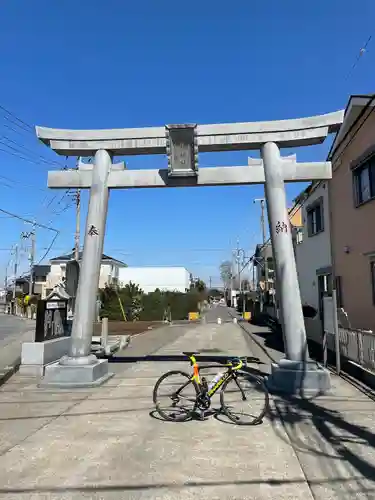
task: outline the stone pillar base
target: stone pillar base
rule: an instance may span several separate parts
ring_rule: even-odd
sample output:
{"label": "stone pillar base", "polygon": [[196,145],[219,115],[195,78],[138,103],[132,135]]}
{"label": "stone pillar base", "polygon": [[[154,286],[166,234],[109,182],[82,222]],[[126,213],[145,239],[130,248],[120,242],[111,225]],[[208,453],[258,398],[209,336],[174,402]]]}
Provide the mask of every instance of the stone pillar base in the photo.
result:
{"label": "stone pillar base", "polygon": [[276,392],[286,393],[292,395],[299,395],[303,396],[303,394],[314,395],[323,394],[331,391],[331,383],[329,371],[320,366],[316,362],[310,361],[304,362],[298,362],[285,359],[281,359],[279,363],[271,365],[271,374],[267,378],[266,383],[270,392]]}
{"label": "stone pillar base", "polygon": [[97,359],[93,362],[88,364],[72,364],[74,363],[65,364],[60,361],[47,366],[45,369],[45,374],[39,385],[41,387],[53,387],[65,389],[76,388],[96,387],[101,385],[110,379],[115,374],[108,371],[108,360],[102,359]]}

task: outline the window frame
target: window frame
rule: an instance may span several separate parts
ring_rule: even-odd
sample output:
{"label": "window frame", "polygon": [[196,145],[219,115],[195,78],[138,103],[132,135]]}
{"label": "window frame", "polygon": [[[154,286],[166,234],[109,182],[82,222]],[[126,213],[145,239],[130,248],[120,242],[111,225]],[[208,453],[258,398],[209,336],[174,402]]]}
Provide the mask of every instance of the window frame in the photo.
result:
{"label": "window frame", "polygon": [[[325,231],[324,222],[324,209],[323,196],[320,196],[310,204],[306,207],[307,227],[307,231],[308,237],[312,237],[321,233]],[[314,212],[317,213],[318,209],[320,212],[320,227],[317,231],[313,231],[313,226],[312,219]],[[315,223],[317,226],[316,222]]]}
{"label": "window frame", "polygon": [[[353,186],[354,204],[356,208],[358,208],[374,200],[375,198],[375,153],[373,150],[371,154],[366,156],[362,161],[356,162],[352,165]],[[361,185],[361,174],[366,170],[368,170],[368,176],[369,188],[370,192],[368,198],[364,200],[362,196],[363,191]]]}

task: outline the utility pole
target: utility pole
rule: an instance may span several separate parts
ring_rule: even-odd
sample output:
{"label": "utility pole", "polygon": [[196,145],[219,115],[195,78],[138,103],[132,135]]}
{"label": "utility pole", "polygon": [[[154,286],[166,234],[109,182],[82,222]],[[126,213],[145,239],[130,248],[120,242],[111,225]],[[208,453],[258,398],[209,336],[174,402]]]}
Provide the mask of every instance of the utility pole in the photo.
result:
{"label": "utility pole", "polygon": [[14,264],[14,274],[13,293],[13,298],[15,301],[16,295],[16,283],[18,268],[18,244],[15,245]]}
{"label": "utility pole", "polygon": [[30,272],[29,281],[29,296],[31,296],[33,292],[33,276],[34,272],[33,271],[35,256],[35,228],[36,226],[35,219],[32,224],[32,230],[29,232],[22,232],[21,235],[21,240],[26,240],[30,239],[31,241],[30,245],[29,258],[29,274]]}
{"label": "utility pole", "polygon": [[11,249],[10,255],[8,261],[6,265],[5,271],[4,286],[4,287],[7,292],[8,280],[8,275],[9,267],[11,263],[12,259],[13,247]]}
{"label": "utility pole", "polygon": [[[255,202],[260,202],[261,210],[261,220],[262,238],[264,257],[264,263],[265,283],[265,292],[269,291],[268,290],[268,267],[266,247],[266,237],[265,214],[265,199],[263,198],[257,198],[252,202],[257,203]],[[263,306],[264,302],[263,298],[263,294],[261,292],[261,311],[263,311]]]}
{"label": "utility pole", "polygon": [[[241,297],[242,291],[241,273],[244,268],[244,263],[246,259],[245,255],[245,251],[241,248],[239,246],[239,240],[237,240],[237,246],[235,251],[233,251],[234,260],[237,265],[237,271],[236,275],[238,276],[238,283],[239,293]],[[245,302],[244,297],[243,295],[242,300],[243,312],[245,312]],[[241,256],[242,253],[242,262],[240,257]]]}
{"label": "utility pole", "polygon": [[238,280],[239,292],[241,296],[241,281],[240,274],[241,276],[240,259],[240,255],[239,240],[237,240],[236,258],[237,266],[237,272]]}
{"label": "utility pole", "polygon": [[212,278],[210,275],[209,280],[209,287],[211,291],[212,288]]}
{"label": "utility pole", "polygon": [[252,290],[255,290],[256,289],[255,282],[255,271],[254,258],[253,256],[252,263]]}
{"label": "utility pole", "polygon": [[234,288],[235,270],[235,264],[234,259],[235,261],[235,254],[233,250],[232,252],[232,256],[231,275],[231,280],[230,299],[231,306],[232,308],[234,304],[233,295]]}
{"label": "utility pole", "polygon": [[31,241],[30,255],[29,259],[30,265],[30,270],[29,289],[29,295],[30,297],[33,293],[34,283],[34,271],[35,251],[35,223],[33,226],[32,232],[30,233]]}

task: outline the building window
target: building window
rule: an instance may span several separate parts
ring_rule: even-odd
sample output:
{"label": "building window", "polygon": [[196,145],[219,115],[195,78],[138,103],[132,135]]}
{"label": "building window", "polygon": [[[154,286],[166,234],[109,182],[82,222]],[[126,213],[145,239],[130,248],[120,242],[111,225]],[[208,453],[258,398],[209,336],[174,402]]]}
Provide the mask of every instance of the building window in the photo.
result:
{"label": "building window", "polygon": [[375,198],[375,155],[368,160],[362,164],[353,171],[354,193],[356,206],[359,206],[374,198]]}
{"label": "building window", "polygon": [[324,230],[323,207],[323,202],[322,197],[308,207],[307,208],[307,216],[308,236],[312,236],[321,232]]}

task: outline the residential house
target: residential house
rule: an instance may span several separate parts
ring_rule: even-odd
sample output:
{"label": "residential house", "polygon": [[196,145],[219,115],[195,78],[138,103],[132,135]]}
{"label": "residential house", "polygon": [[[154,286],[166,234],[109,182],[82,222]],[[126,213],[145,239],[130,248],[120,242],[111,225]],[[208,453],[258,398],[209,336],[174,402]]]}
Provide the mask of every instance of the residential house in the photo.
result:
{"label": "residential house", "polygon": [[311,306],[318,312],[314,318],[305,318],[306,329],[308,338],[320,343],[322,339],[323,330],[322,326],[323,314],[323,297],[326,293],[330,296],[332,288],[332,276],[330,230],[329,202],[328,197],[328,184],[325,180],[311,183],[296,199],[296,204],[300,207],[301,225],[294,233],[294,244],[299,284],[302,304]]}
{"label": "residential house", "polygon": [[333,177],[329,184],[329,194],[331,214],[332,256],[339,305],[346,311],[351,327],[355,328],[375,330],[375,234],[373,230],[375,215],[375,95],[352,95],[346,108],[343,123],[333,142],[328,158],[332,161]]}
{"label": "residential house", "polygon": [[[265,292],[263,295],[262,299],[267,306],[267,304],[275,311],[271,314],[276,314],[275,308],[276,304],[275,286],[276,278],[276,274],[271,241],[270,239],[264,244],[257,244],[254,256],[254,265],[256,269],[256,277],[257,289]],[[292,232],[299,230],[302,225],[301,207],[299,203],[295,203],[288,211],[288,215],[290,223],[290,228]]]}
{"label": "residential house", "polygon": [[18,277],[14,284],[14,280],[13,278],[13,282],[8,283],[7,289],[7,293],[15,291],[16,295],[17,296],[25,294],[28,294],[29,292],[30,283],[29,276],[21,276],[23,277]]}
{"label": "residential house", "polygon": [[264,244],[257,244],[256,247],[254,257],[254,265],[256,269],[256,280],[257,288],[261,290],[265,290],[273,287],[274,270],[273,259],[273,255],[271,241],[269,240]]}
{"label": "residential house", "polygon": [[33,294],[39,295],[44,298],[45,297],[45,293],[47,278],[50,271],[50,265],[35,265],[33,268]]}
{"label": "residential house", "polygon": [[[74,259],[74,252],[56,257],[50,260],[50,269],[45,281],[45,285],[42,287],[43,291],[41,294],[43,298],[48,295],[49,292],[66,277],[66,264],[70,261]],[[103,288],[107,285],[118,283],[120,269],[126,267],[126,264],[103,253],[100,271],[99,288]],[[79,252],[79,262],[81,262],[83,252]]]}

